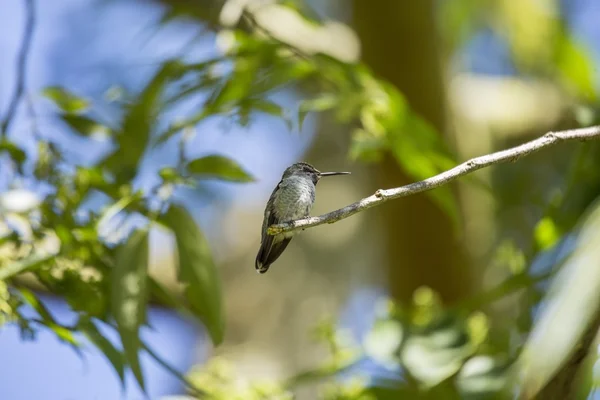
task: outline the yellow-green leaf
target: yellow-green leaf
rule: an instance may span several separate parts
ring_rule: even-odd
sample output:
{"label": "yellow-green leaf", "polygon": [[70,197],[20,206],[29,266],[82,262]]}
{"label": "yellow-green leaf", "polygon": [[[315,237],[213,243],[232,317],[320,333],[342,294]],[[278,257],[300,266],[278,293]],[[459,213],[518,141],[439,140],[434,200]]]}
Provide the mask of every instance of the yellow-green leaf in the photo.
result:
{"label": "yellow-green leaf", "polygon": [[108,132],[108,128],[105,126],[91,119],[91,118],[80,115],[66,114],[60,116],[63,121],[76,133],[83,136],[90,136],[96,134],[104,134]]}
{"label": "yellow-green leaf", "polygon": [[548,217],[543,217],[537,224],[534,231],[534,235],[537,246],[542,250],[548,249],[554,246],[560,238],[560,234],[559,230],[556,225],[552,219]]}
{"label": "yellow-green leaf", "polygon": [[42,92],[43,95],[54,102],[60,109],[69,114],[77,114],[83,112],[89,108],[89,101],[72,93],[66,89],[60,86],[51,86],[46,88]]}

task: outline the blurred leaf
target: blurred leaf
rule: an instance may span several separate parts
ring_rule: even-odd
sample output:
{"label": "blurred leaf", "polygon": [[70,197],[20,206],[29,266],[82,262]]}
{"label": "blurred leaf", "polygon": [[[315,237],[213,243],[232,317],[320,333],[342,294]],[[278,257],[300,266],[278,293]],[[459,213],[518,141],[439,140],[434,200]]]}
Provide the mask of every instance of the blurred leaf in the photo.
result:
{"label": "blurred leaf", "polygon": [[483,11],[487,10],[488,3],[477,0],[464,0],[460,1],[444,1],[439,3],[437,15],[441,18],[441,28],[443,33],[441,37],[446,43],[449,50],[454,50],[458,48],[467,40],[471,38],[480,21],[479,14]]}
{"label": "blurred leaf", "polygon": [[534,237],[537,245],[540,250],[546,250],[552,247],[559,241],[561,236],[558,228],[553,220],[549,217],[544,217],[537,223],[534,229]]}
{"label": "blurred leaf", "polygon": [[[400,132],[392,136],[392,151],[397,161],[410,176],[418,180],[426,179],[454,166],[453,162],[440,137],[433,126],[417,115],[412,114],[407,117],[405,124]],[[458,205],[450,187],[446,186],[425,192],[450,218],[457,228],[460,223]]]}
{"label": "blurred leaf", "polygon": [[[582,351],[585,355],[597,333],[600,313],[600,236],[600,202],[597,201],[590,209],[589,213],[582,221],[574,249],[552,282],[538,319],[525,345],[518,363],[523,382],[523,398],[533,398],[543,390],[554,391],[557,387],[546,386],[553,382],[562,382],[554,378],[559,374],[568,382],[579,367]],[[571,357],[579,352],[580,356],[575,360]],[[568,386],[560,390],[570,390]]]}
{"label": "blurred leaf", "polygon": [[475,356],[466,361],[457,376],[456,384],[461,394],[461,398],[468,400],[488,399],[511,398],[511,396],[501,396],[500,394],[508,388],[508,369],[510,364],[505,360],[484,355]]}
{"label": "blurred leaf", "polygon": [[42,319],[40,322],[51,330],[56,335],[58,339],[70,345],[79,352],[79,343],[75,338],[73,332],[57,323],[57,322],[47,308],[31,290],[24,288],[19,289],[22,299],[35,310]]}
{"label": "blurred leaf", "polygon": [[91,118],[80,115],[67,114],[63,114],[59,117],[66,123],[67,123],[72,130],[79,135],[88,137],[98,133],[107,133],[108,129],[107,127],[91,119]]}
{"label": "blurred leaf", "polygon": [[250,175],[236,162],[226,157],[216,154],[203,157],[190,161],[187,166],[188,171],[192,174],[204,178],[213,178],[235,182],[251,182],[255,179]]}
{"label": "blurred leaf", "polygon": [[59,86],[46,87],[42,92],[43,95],[54,102],[59,108],[68,114],[78,114],[87,110],[90,105],[88,100],[75,95],[63,87]]}
{"label": "blurred leaf", "polygon": [[118,149],[103,162],[109,169],[116,173],[118,183],[129,182],[137,174],[137,167],[145,151],[153,129],[157,124],[157,118],[160,107],[161,96],[169,80],[179,77],[183,71],[181,63],[175,61],[170,61],[163,64],[138,97],[134,103],[127,111],[123,119],[121,130],[117,137]]}
{"label": "blurred leaf", "polygon": [[148,243],[148,232],[144,230],[137,230],[131,234],[126,243],[117,250],[116,260],[111,279],[112,288],[112,313],[116,321],[119,333],[121,338],[126,359],[141,388],[145,390],[143,375],[139,360],[139,351],[141,347],[139,335],[139,329],[146,319],[147,293]]}
{"label": "blurred leaf", "polygon": [[437,385],[459,371],[466,358],[472,354],[473,350],[462,321],[450,315],[444,315],[431,323],[424,329],[416,329],[408,335],[401,349],[400,357],[403,364],[414,378],[418,380],[426,387],[430,388]]}
{"label": "blurred leaf", "polygon": [[24,150],[23,150],[14,143],[10,141],[3,137],[0,141],[0,152],[7,152],[9,155],[12,161],[14,161],[17,165],[21,166],[26,160],[27,156]]}
{"label": "blurred leaf", "polygon": [[322,112],[334,108],[339,102],[339,97],[333,94],[324,94],[314,99],[305,100],[300,103],[298,110],[298,122],[299,130],[302,131],[303,124],[306,117],[310,112]]}
{"label": "blurred leaf", "polygon": [[52,255],[35,254],[17,261],[13,261],[2,267],[0,267],[0,280],[4,280],[8,279],[25,272],[29,272],[39,267],[45,263],[53,259],[56,256]]}
{"label": "blurred leaf", "polygon": [[381,160],[383,153],[389,146],[387,138],[374,135],[364,129],[355,129],[352,135],[352,140],[350,145],[349,156],[352,160],[359,160],[366,163],[371,162],[376,162]]}
{"label": "blurred leaf", "polygon": [[376,361],[385,365],[394,365],[398,364],[397,352],[402,342],[403,336],[403,332],[402,325],[396,320],[377,320],[372,329],[366,337],[364,345],[366,354]]}
{"label": "blurred leaf", "polygon": [[242,100],[246,98],[250,95],[252,86],[255,81],[257,70],[259,66],[257,62],[256,58],[243,58],[237,60],[232,75],[221,85],[220,89],[214,91],[212,95],[206,103],[204,112],[210,115],[214,114],[227,112],[230,110]]}
{"label": "blurred leaf", "polygon": [[284,114],[284,110],[283,107],[271,101],[262,99],[254,99],[251,103],[252,107],[258,111],[274,116],[283,118]]}
{"label": "blurred leaf", "polygon": [[86,319],[81,319],[78,324],[78,329],[102,352],[113,367],[120,379],[122,385],[125,385],[125,361],[122,353],[118,350],[115,347],[107,338],[102,335],[93,321]]}
{"label": "blurred leaf", "polygon": [[165,223],[174,231],[176,239],[179,257],[178,280],[185,285],[185,295],[190,304],[193,311],[204,323],[214,344],[218,345],[222,342],[224,331],[224,319],[222,307],[222,301],[221,284],[216,267],[213,262],[208,244],[192,217],[185,208],[177,205],[172,205],[164,216]]}
{"label": "blurred leaf", "polygon": [[568,86],[574,91],[576,95],[583,98],[588,101],[595,101],[597,98],[595,81],[596,67],[590,50],[575,40],[571,34],[564,32],[560,34],[556,47],[556,64],[559,71]]}
{"label": "blurred leaf", "polygon": [[52,323],[56,322],[54,318],[49,311],[45,306],[37,297],[32,291],[26,288],[20,288],[19,291],[21,296],[27,304],[29,304],[39,315],[45,322]]}

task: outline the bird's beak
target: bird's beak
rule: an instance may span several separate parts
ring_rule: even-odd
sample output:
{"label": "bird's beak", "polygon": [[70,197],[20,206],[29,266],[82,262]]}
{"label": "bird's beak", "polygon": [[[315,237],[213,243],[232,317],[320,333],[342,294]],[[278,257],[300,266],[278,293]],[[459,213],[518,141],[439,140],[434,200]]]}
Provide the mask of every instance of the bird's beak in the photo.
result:
{"label": "bird's beak", "polygon": [[348,175],[352,173],[348,172],[320,172],[319,175],[321,177],[329,176],[342,175]]}

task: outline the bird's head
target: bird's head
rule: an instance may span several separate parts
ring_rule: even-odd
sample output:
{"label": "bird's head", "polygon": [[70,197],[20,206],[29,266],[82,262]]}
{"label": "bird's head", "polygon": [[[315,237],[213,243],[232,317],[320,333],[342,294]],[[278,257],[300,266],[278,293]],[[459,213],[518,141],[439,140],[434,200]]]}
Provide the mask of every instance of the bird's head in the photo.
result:
{"label": "bird's head", "polygon": [[283,175],[283,179],[293,176],[301,176],[306,177],[312,180],[315,186],[321,177],[331,176],[338,175],[347,175],[351,172],[321,172],[311,165],[307,163],[303,162],[299,162],[292,165],[285,170]]}

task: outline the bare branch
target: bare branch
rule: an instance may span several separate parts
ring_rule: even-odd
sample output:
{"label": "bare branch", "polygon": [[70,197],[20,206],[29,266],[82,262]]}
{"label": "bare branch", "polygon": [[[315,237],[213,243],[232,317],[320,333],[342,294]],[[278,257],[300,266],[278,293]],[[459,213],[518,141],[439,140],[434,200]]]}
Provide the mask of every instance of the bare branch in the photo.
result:
{"label": "bare branch", "polygon": [[24,32],[20,50],[17,58],[16,71],[16,77],[17,75],[15,90],[9,104],[6,115],[0,127],[0,135],[6,136],[13,120],[18,106],[25,89],[25,81],[27,66],[29,51],[31,45],[35,23],[35,13],[34,0],[25,0],[26,15],[26,19]]}
{"label": "bare branch", "polygon": [[380,189],[375,194],[337,210],[318,216],[300,219],[271,226],[268,231],[270,235],[309,228],[324,224],[330,224],[346,218],[390,200],[408,196],[434,189],[480,169],[497,164],[512,162],[543,149],[565,141],[584,141],[600,139],[600,126],[589,127],[553,132],[549,132],[536,139],[512,148],[471,159],[451,169],[424,180],[406,185],[401,187],[384,190]]}

